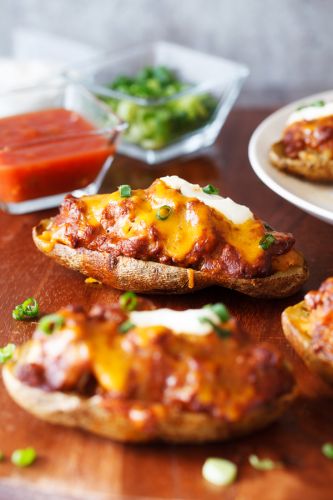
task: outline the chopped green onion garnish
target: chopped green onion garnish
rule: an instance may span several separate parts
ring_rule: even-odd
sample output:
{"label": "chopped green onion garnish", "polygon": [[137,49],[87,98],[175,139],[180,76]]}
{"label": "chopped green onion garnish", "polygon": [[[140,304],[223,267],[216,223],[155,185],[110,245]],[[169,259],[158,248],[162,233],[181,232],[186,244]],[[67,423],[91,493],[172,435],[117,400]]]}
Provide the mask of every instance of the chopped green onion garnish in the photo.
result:
{"label": "chopped green onion garnish", "polygon": [[253,454],[249,456],[249,462],[251,466],[257,470],[263,471],[267,471],[272,470],[276,468],[281,467],[281,464],[270,459],[269,458],[259,459],[257,455]]}
{"label": "chopped green onion garnish", "polygon": [[22,305],[23,310],[26,316],[30,317],[34,317],[38,316],[39,312],[39,306],[37,301],[33,298],[29,298],[25,300]]}
{"label": "chopped green onion garnish", "polygon": [[324,107],[326,103],[324,100],[316,100],[318,101],[314,101],[311,103],[299,106],[297,109],[297,111],[310,107]]}
{"label": "chopped green onion garnish", "polygon": [[219,318],[222,322],[227,322],[230,318],[230,314],[226,306],[222,303],[218,303],[214,304],[209,304],[203,307],[212,310]]}
{"label": "chopped green onion garnish", "polygon": [[202,474],[205,479],[209,482],[217,486],[223,486],[231,484],[236,480],[237,474],[237,465],[232,462],[228,460],[217,458],[208,458],[205,462],[202,469]]}
{"label": "chopped green onion garnish", "polygon": [[230,331],[222,328],[214,323],[210,318],[203,317],[198,320],[202,323],[206,323],[209,324],[217,335],[221,338],[226,338],[230,337]]}
{"label": "chopped green onion garnish", "polygon": [[124,322],[118,328],[120,333],[126,333],[130,330],[136,326],[129,320],[128,320]]}
{"label": "chopped green onion garnish", "polygon": [[49,335],[60,329],[64,325],[65,321],[64,317],[58,314],[49,314],[51,315],[44,316],[39,322],[38,326],[38,330],[48,335]]}
{"label": "chopped green onion garnish", "polygon": [[39,312],[39,307],[38,302],[33,297],[27,299],[21,304],[16,306],[14,310],[12,311],[12,315],[13,319],[18,320],[24,320],[28,318],[34,318],[38,316]]}
{"label": "chopped green onion garnish", "polygon": [[33,463],[34,463],[37,457],[37,454],[34,448],[30,447],[28,447],[29,448],[15,450],[12,454],[11,457],[11,462],[15,465],[19,467],[25,467],[29,466]]}
{"label": "chopped green onion garnish", "polygon": [[208,185],[202,188],[202,191],[207,194],[219,194],[219,189],[210,184],[209,183]]}
{"label": "chopped green onion garnish", "polygon": [[165,206],[161,206],[157,211],[156,216],[159,220],[166,220],[170,215],[172,211],[172,207],[171,207],[167,205],[163,205]]}
{"label": "chopped green onion garnish", "polygon": [[121,295],[119,299],[119,303],[122,310],[127,311],[133,311],[137,306],[137,295],[133,292],[129,291]]}
{"label": "chopped green onion garnish", "polygon": [[331,460],[333,460],[333,444],[329,442],[328,442],[324,444],[321,449],[322,452],[325,457]]}
{"label": "chopped green onion garnish", "polygon": [[12,312],[12,315],[13,319],[18,320],[24,320],[25,318],[22,306],[19,305],[18,304]]}
{"label": "chopped green onion garnish", "polygon": [[269,249],[271,245],[275,242],[275,238],[272,234],[268,233],[261,238],[259,245],[263,250],[265,250]]}
{"label": "chopped green onion garnish", "polygon": [[13,355],[16,347],[15,344],[11,343],[10,343],[5,346],[1,348],[0,349],[0,362],[1,364],[4,363],[12,358]]}
{"label": "chopped green onion garnish", "polygon": [[130,186],[128,185],[123,185],[119,186],[119,192],[121,197],[123,198],[127,198],[131,197],[132,191]]}
{"label": "chopped green onion garnish", "polygon": [[5,455],[0,449],[0,461],[3,461],[5,457]]}

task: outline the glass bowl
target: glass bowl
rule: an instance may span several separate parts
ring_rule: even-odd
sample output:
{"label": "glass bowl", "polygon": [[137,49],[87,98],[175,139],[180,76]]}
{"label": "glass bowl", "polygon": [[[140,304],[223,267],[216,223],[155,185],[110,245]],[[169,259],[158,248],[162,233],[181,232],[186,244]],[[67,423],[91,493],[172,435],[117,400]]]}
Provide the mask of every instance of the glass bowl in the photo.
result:
{"label": "glass bowl", "polygon": [[[111,103],[113,107],[117,104],[116,113],[130,125],[119,144],[118,151],[151,164],[157,163],[210,146],[216,139],[234,103],[249,72],[246,66],[229,60],[209,55],[190,49],[166,42],[158,42],[133,48],[117,54],[105,54],[96,59],[82,63],[66,71],[64,76],[71,81],[81,82],[100,98]],[[197,102],[207,98],[215,102],[214,108],[205,122],[170,139],[169,143],[158,145],[155,140],[152,148],[149,133],[155,133],[155,128],[151,131],[149,127],[151,123],[146,123],[143,130],[138,127],[134,117],[131,122],[131,114],[135,109],[135,116],[149,116],[157,110],[162,120],[162,125],[168,126],[169,122],[163,120],[163,112],[167,106],[187,111],[186,106],[191,106],[193,99]],[[109,85],[120,75],[133,76],[146,67],[155,67],[164,66],[171,69],[181,81],[189,84],[186,89],[172,95],[158,100],[136,97],[111,89]]]}
{"label": "glass bowl", "polygon": [[[82,85],[65,83],[36,86],[6,93],[0,95],[0,209],[15,214],[21,214],[48,208],[59,205],[66,194],[71,193],[75,196],[97,193],[112,162],[119,134],[127,127],[113,112]],[[60,125],[51,120],[55,113],[63,114],[68,121]],[[81,123],[81,129],[71,123],[76,121]],[[41,120],[41,115],[41,111],[44,122],[37,123],[32,120]]]}

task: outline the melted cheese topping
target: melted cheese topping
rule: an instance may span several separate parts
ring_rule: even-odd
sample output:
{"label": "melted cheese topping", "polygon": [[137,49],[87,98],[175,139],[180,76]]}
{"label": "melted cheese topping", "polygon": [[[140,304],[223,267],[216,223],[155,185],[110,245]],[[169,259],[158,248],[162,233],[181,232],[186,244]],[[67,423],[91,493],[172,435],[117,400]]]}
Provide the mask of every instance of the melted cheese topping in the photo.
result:
{"label": "melted cheese topping", "polygon": [[329,116],[333,116],[333,102],[329,102],[321,106],[312,106],[310,105],[298,110],[294,111],[289,117],[287,121],[287,125],[297,122],[302,121],[310,121]]}
{"label": "melted cheese topping", "polygon": [[212,208],[230,220],[233,224],[242,224],[249,220],[254,218],[252,213],[246,206],[238,204],[229,198],[225,198],[218,195],[205,193],[199,185],[192,184],[177,176],[165,176],[160,179],[167,184],[171,188],[180,191],[185,196],[191,198],[195,198],[201,201],[208,206]]}
{"label": "melted cheese topping", "polygon": [[[126,212],[118,217],[114,225],[124,238],[134,238],[141,235],[150,228],[155,227],[166,253],[176,261],[182,261],[191,251],[198,242],[204,244],[208,241],[213,241],[217,231],[231,245],[238,249],[245,261],[252,263],[256,261],[263,251],[259,246],[259,242],[264,233],[263,226],[261,222],[253,218],[252,213],[245,207],[235,204],[229,198],[225,199],[218,196],[204,194],[200,187],[191,184],[175,176],[174,176],[156,181],[148,190],[133,190],[130,198],[121,198],[119,191],[109,194],[82,197],[87,208],[86,215],[88,223],[93,226],[99,226],[103,212],[109,204],[115,203],[119,205],[126,200],[130,200],[133,208],[130,213]],[[167,205],[172,208],[172,214],[165,220],[159,220],[156,215],[158,209],[163,205]],[[229,215],[232,208],[235,208],[232,219],[243,222],[236,224],[220,212],[222,204]],[[169,186],[164,179],[175,179],[183,186],[181,191]],[[53,235],[61,241],[61,231],[57,234],[56,227]],[[211,209],[216,210],[216,218],[213,219]],[[196,202],[191,209],[190,202]],[[193,186],[193,192],[188,186]],[[183,194],[184,188],[187,195]]]}

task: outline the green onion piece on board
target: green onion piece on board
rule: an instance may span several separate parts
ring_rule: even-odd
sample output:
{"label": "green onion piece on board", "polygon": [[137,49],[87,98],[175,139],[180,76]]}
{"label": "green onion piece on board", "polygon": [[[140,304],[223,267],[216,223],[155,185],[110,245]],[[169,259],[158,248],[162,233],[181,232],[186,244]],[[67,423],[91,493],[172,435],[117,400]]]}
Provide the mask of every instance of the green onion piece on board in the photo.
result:
{"label": "green onion piece on board", "polygon": [[333,443],[328,442],[324,444],[323,445],[321,449],[322,452],[325,457],[331,460],[333,460]]}
{"label": "green onion piece on board", "polygon": [[249,456],[249,462],[252,467],[257,470],[264,471],[268,471],[277,468],[281,467],[281,465],[279,462],[275,462],[272,460],[268,458],[259,459],[258,455],[253,454]]}
{"label": "green onion piece on board", "polygon": [[237,465],[230,461],[225,459],[217,458],[208,458],[205,462],[202,469],[202,474],[205,479],[209,482],[217,486],[223,486],[231,484],[236,480],[237,474]]}
{"label": "green onion piece on board", "polygon": [[19,467],[25,467],[29,466],[33,463],[34,463],[37,457],[37,454],[34,448],[30,447],[28,447],[29,448],[15,450],[12,454],[11,457],[11,462],[15,465]]}
{"label": "green onion piece on board", "polygon": [[15,344],[11,343],[10,343],[5,346],[1,348],[0,349],[0,364],[4,363],[12,358],[13,355],[16,347]]}

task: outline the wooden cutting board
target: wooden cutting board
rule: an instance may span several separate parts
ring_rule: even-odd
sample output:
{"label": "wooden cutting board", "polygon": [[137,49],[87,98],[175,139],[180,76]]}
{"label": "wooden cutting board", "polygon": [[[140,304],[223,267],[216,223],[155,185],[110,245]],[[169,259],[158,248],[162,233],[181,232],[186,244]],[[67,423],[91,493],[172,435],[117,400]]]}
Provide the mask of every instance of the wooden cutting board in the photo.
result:
{"label": "wooden cutting board", "polygon": [[[0,381],[0,449],[5,452],[7,459],[0,464],[0,500],[21,500],[78,498],[87,499],[214,499],[317,500],[333,498],[333,463],[321,455],[321,444],[333,440],[333,392],[307,370],[284,339],[280,323],[280,314],[285,307],[300,300],[303,293],[286,300],[274,301],[256,300],[222,289],[212,288],[193,295],[178,297],[148,297],[157,306],[199,307],[209,302],[223,301],[238,318],[242,326],[255,340],[272,342],[279,346],[294,364],[302,396],[279,422],[249,437],[222,444],[188,446],[150,445],[120,445],[81,431],[49,425],[34,418],[16,406],[9,398]],[[148,167],[141,163],[122,157],[117,158],[103,189],[110,190],[125,182],[135,187],[146,187],[156,177],[168,174],[177,174],[200,184],[212,183],[239,202],[249,205],[255,213],[278,229],[293,232],[310,265],[311,277],[303,292],[318,286],[325,277],[333,274],[333,227],[310,217],[273,194],[252,174],[247,157],[248,140],[255,126],[267,115],[269,110],[239,110],[232,113],[216,146],[198,156],[180,159],[161,166]],[[11,216],[0,213],[0,346],[10,342],[21,343],[31,335],[35,324],[13,321],[10,314],[15,305],[32,295],[38,299],[42,313],[49,313],[68,303],[76,303],[88,306],[96,302],[109,303],[118,299],[119,293],[103,286],[87,285],[81,275],[58,266],[35,249],[31,239],[31,229],[41,218],[51,215],[53,211],[22,216]],[[202,463],[209,456],[226,457],[239,465],[239,476],[236,483],[226,488],[218,488],[206,483],[201,474]],[[13,449],[34,445],[38,453],[37,463],[21,471],[13,466],[8,458]],[[251,453],[284,461],[286,467],[270,472],[258,472],[249,466],[248,457]]]}

